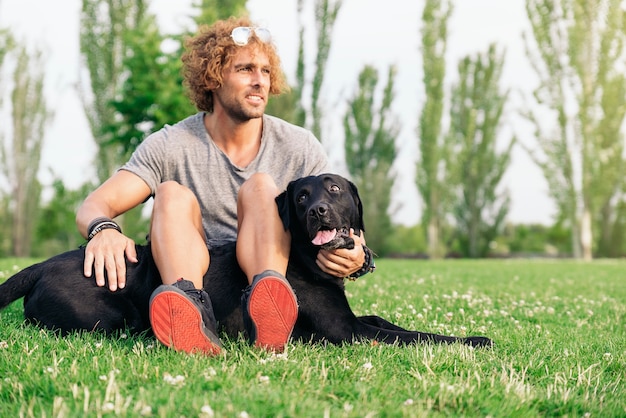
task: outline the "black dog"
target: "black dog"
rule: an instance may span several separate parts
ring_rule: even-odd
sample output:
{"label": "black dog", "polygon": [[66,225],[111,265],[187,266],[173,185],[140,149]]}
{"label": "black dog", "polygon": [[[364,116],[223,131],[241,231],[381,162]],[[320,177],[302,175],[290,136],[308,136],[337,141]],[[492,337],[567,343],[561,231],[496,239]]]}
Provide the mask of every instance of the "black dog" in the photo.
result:
{"label": "black dog", "polygon": [[[339,343],[367,339],[388,343],[410,343],[425,342],[446,343],[459,342],[473,346],[491,346],[491,340],[485,337],[460,338],[405,330],[377,316],[354,316],[344,292],[344,280],[323,273],[314,261],[320,248],[353,248],[354,242],[349,236],[349,229],[363,231],[362,206],[355,185],[338,175],[326,174],[304,178],[291,182],[286,191],[277,197],[278,210],[286,228],[291,231],[292,245],[287,277],[298,299],[299,311],[292,338],[307,342],[322,342]],[[81,330],[101,330],[107,333],[128,329],[133,332],[142,332],[150,329],[148,306],[150,296],[161,280],[151,255],[150,247],[137,245],[138,263],[127,263],[127,283],[126,288],[112,292],[105,287],[98,287],[93,279],[83,277],[84,249],[67,252],[25,269],[10,278],[0,286],[0,310],[23,295],[25,319],[63,334]],[[204,279],[204,288],[210,296],[220,331],[233,338],[245,332],[240,301],[242,292],[249,283],[237,264],[234,243],[211,250],[211,265]]]}

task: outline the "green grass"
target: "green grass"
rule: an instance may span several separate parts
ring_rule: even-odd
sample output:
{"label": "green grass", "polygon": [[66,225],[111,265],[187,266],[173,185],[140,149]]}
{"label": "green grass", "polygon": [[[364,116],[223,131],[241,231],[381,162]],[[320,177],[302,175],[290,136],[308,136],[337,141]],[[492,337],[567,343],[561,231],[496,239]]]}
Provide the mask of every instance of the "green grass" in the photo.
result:
{"label": "green grass", "polygon": [[[0,416],[73,417],[85,416],[232,417],[367,417],[472,416],[522,417],[531,416],[626,417],[626,261],[598,261],[587,264],[572,261],[518,260],[450,261],[378,260],[378,271],[346,286],[353,308],[359,314],[378,314],[408,328],[457,335],[481,334],[493,338],[497,346],[490,350],[474,350],[460,345],[399,347],[364,343],[351,346],[318,346],[291,344],[286,354],[273,356],[251,348],[242,340],[225,340],[226,354],[215,358],[178,354],[145,337],[108,338],[89,334],[62,339],[23,323],[21,300],[0,313]],[[24,267],[31,261],[0,260],[0,282],[14,272],[14,264]]]}

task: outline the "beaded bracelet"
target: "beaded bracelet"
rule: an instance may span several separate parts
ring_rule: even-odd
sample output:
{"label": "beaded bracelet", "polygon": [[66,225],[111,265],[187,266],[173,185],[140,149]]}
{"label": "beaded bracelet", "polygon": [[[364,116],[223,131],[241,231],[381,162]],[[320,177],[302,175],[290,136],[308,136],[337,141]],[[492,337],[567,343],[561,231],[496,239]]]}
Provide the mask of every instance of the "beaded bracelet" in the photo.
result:
{"label": "beaded bracelet", "polygon": [[365,260],[363,265],[361,269],[351,274],[351,275],[346,278],[350,280],[355,280],[364,275],[373,272],[376,268],[372,251],[366,246],[362,245],[365,255]]}
{"label": "beaded bracelet", "polygon": [[94,236],[100,232],[105,229],[114,229],[121,233],[122,233],[121,227],[117,223],[111,219],[106,217],[100,217],[95,219],[89,224],[88,229],[88,235],[87,240],[91,240]]}

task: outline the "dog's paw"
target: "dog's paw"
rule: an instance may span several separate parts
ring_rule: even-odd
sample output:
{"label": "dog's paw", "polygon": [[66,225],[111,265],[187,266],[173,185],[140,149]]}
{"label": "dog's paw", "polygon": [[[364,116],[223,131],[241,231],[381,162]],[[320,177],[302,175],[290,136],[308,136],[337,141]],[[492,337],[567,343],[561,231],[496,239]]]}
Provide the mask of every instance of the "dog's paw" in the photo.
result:
{"label": "dog's paw", "polygon": [[486,337],[478,336],[472,336],[463,339],[463,343],[470,346],[477,348],[489,348],[493,347],[494,344],[492,340]]}

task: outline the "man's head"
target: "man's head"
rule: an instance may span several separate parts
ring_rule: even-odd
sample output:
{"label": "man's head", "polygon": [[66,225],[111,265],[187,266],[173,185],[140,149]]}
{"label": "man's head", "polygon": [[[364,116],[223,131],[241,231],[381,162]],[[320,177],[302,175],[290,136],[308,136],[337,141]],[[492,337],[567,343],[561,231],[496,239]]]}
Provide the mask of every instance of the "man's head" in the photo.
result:
{"label": "man's head", "polygon": [[267,29],[261,29],[256,26],[247,18],[232,18],[227,20],[219,21],[209,27],[205,26],[200,28],[197,35],[187,40],[185,44],[186,50],[182,57],[184,81],[193,104],[200,110],[208,112],[213,112],[213,96],[212,91],[222,86],[224,69],[231,65],[232,59],[243,48],[249,48],[258,53],[266,54],[270,64],[270,94],[279,94],[287,88],[287,84],[281,68],[279,57]]}

